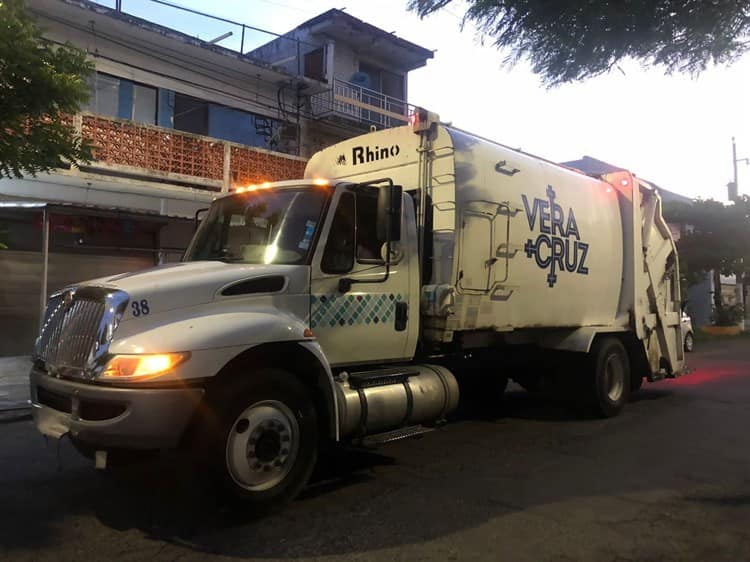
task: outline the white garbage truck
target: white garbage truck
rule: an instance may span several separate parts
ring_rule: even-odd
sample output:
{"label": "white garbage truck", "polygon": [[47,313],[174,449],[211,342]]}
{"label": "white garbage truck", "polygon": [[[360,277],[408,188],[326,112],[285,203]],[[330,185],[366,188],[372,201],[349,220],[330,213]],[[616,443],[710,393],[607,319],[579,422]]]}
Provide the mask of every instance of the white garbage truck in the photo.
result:
{"label": "white garbage truck", "polygon": [[642,383],[682,374],[678,256],[655,189],[625,170],[596,178],[442,124],[434,114],[419,110],[411,125],[364,134],[316,153],[301,179],[238,188],[214,200],[180,263],[80,283],[51,295],[36,345],[31,380],[33,414],[38,431],[58,439],[66,435],[103,468],[114,451],[187,447],[230,493],[260,509],[291,499],[307,482],[323,443],[346,441],[377,443],[416,435],[437,427],[456,409],[463,391],[479,388],[484,398],[499,399],[509,378],[531,390],[559,391],[604,417],[616,415]]}

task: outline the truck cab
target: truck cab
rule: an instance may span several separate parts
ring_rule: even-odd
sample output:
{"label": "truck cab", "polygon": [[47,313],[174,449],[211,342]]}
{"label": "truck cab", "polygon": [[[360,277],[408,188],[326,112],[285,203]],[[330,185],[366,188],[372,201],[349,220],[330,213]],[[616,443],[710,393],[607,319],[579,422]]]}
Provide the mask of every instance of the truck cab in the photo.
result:
{"label": "truck cab", "polygon": [[108,450],[174,448],[189,438],[227,489],[255,504],[269,504],[294,494],[309,476],[320,441],[367,435],[438,419],[455,407],[458,390],[452,376],[446,369],[411,365],[419,335],[418,308],[420,287],[415,208],[412,197],[388,180],[358,183],[313,179],[241,187],[214,200],[180,263],[86,282],[51,296],[37,345],[31,378],[34,416],[41,433],[58,438],[68,433],[76,446],[105,463]]}

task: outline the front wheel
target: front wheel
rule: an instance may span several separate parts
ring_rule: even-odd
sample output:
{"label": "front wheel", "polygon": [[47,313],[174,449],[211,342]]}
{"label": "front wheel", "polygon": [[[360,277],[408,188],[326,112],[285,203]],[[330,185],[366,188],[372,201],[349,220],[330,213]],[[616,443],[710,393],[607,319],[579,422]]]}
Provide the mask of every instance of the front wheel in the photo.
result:
{"label": "front wheel", "polygon": [[307,482],[316,462],[318,446],[318,429],[315,409],[306,387],[290,373],[276,369],[264,369],[257,372],[243,373],[242,378],[233,380],[228,386],[209,398],[215,426],[203,437],[206,459],[224,489],[233,497],[259,511],[266,511],[279,506],[294,498]]}
{"label": "front wheel", "polygon": [[684,350],[687,352],[692,352],[694,349],[694,338],[692,333],[688,332],[685,336],[684,341]]}
{"label": "front wheel", "polygon": [[588,358],[588,381],[591,403],[596,413],[602,417],[612,417],[618,414],[627,403],[631,387],[629,359],[625,348],[618,338],[612,337],[603,337],[595,341]]}

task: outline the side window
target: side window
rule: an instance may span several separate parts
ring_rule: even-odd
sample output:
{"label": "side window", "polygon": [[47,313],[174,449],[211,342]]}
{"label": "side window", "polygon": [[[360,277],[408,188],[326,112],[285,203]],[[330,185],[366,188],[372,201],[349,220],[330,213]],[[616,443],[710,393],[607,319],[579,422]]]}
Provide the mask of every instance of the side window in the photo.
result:
{"label": "side window", "polygon": [[345,273],[351,270],[354,264],[355,210],[355,204],[354,195],[350,193],[342,193],[333,220],[321,263],[321,270],[326,273]]}
{"label": "side window", "polygon": [[366,263],[378,262],[382,262],[381,251],[381,247],[383,242],[378,239],[377,232],[377,188],[357,193],[357,207],[356,211],[357,219],[357,247],[356,256],[358,261]]}

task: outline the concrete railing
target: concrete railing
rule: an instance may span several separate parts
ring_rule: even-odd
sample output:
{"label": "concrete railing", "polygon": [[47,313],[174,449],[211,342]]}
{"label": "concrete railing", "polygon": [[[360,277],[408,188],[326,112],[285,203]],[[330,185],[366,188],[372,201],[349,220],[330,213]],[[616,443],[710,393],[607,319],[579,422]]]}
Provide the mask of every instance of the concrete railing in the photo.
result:
{"label": "concrete railing", "polygon": [[306,162],[304,158],[247,146],[218,139],[130,121],[85,113],[72,116],[73,124],[81,136],[92,144],[94,160],[84,168],[94,172],[99,170],[110,175],[123,175],[168,182],[213,191],[228,191],[232,186],[302,177]]}

